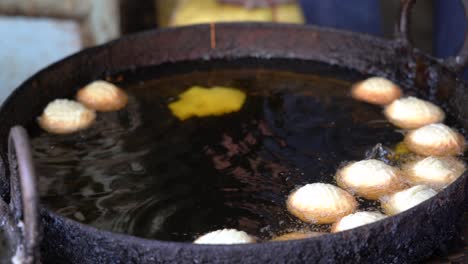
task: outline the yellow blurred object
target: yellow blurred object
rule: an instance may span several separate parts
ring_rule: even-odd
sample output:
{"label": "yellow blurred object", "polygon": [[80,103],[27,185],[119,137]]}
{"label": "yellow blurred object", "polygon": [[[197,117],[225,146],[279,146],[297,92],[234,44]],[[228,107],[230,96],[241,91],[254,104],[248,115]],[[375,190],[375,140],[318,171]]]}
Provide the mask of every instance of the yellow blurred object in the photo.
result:
{"label": "yellow blurred object", "polygon": [[169,108],[176,117],[183,121],[184,120],[194,116],[200,117],[211,116],[218,116],[233,112],[239,111],[242,107],[246,98],[246,94],[239,90],[226,87],[220,87],[206,88],[198,86],[194,86],[179,95],[179,100],[169,104]]}
{"label": "yellow blurred object", "polygon": [[395,147],[395,149],[394,151],[396,155],[401,155],[410,154],[411,152],[407,147],[405,143],[403,142],[398,143]]}
{"label": "yellow blurred object", "polygon": [[404,142],[399,142],[401,143],[396,144],[392,150],[392,154],[388,156],[389,159],[399,164],[416,160],[420,159],[420,156],[414,153],[409,150]]}
{"label": "yellow blurred object", "polygon": [[[167,23],[159,21],[161,25],[177,26],[197,24],[217,22],[240,22],[244,21],[257,22],[268,22],[291,23],[301,24],[305,23],[304,17],[300,5],[297,3],[281,4],[274,7],[248,9],[244,7],[230,4],[223,4],[218,2],[218,0],[180,0],[172,2],[178,2],[178,3],[173,11],[170,21]],[[160,16],[164,16],[160,11]]]}

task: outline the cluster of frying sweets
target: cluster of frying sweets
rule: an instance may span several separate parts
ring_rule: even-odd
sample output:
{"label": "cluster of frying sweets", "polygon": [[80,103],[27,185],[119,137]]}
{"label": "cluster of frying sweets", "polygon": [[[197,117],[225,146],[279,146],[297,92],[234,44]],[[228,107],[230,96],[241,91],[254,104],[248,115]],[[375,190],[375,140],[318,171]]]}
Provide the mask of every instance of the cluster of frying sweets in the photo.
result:
{"label": "cluster of frying sweets", "polygon": [[40,126],[45,130],[51,133],[58,134],[67,134],[76,132],[90,127],[96,119],[96,115],[95,111],[106,112],[119,110],[125,107],[128,101],[128,96],[123,90],[109,82],[101,81],[94,81],[81,89],[77,92],[76,97],[77,101],[65,99],[57,99],[48,104],[41,115],[38,119]]}
{"label": "cluster of frying sweets", "polygon": [[[335,176],[338,187],[331,184],[321,183],[308,184],[297,189],[291,193],[286,202],[287,208],[290,213],[306,223],[317,224],[332,224],[330,232],[338,232],[350,229],[380,220],[390,215],[394,215],[404,211],[436,195],[441,190],[454,181],[465,171],[465,164],[454,156],[463,154],[465,147],[465,138],[455,130],[441,123],[445,118],[445,113],[441,108],[430,102],[413,97],[400,98],[403,94],[401,89],[394,83],[384,78],[374,77],[358,83],[352,87],[352,97],[358,100],[384,107],[384,114],[389,122],[405,131],[404,143],[411,152],[405,160],[401,160],[400,167],[391,166],[380,160],[371,159],[348,163],[337,171]],[[209,244],[221,244],[250,243],[256,240],[244,232],[233,229],[225,229],[209,233],[197,239],[194,243]],[[368,200],[379,201],[383,212],[356,211],[358,203],[354,195],[362,197]],[[276,241],[306,238],[324,234],[315,232],[302,231],[289,233],[272,239]]]}
{"label": "cluster of frying sweets", "polygon": [[[379,160],[371,159],[348,163],[337,171],[336,180],[338,187],[331,184],[321,183],[308,184],[293,191],[288,198],[286,204],[290,213],[306,223],[317,224],[333,224],[330,232],[338,232],[374,222],[406,210],[430,198],[458,178],[465,170],[465,164],[454,156],[461,155],[465,148],[465,138],[455,130],[441,123],[446,118],[443,110],[430,102],[413,97],[400,98],[403,93],[397,85],[384,78],[374,77],[353,85],[351,92],[353,98],[369,103],[384,106],[384,114],[390,123],[405,130],[404,144],[413,154],[398,167],[393,167]],[[103,81],[95,81],[79,90],[76,96],[77,101],[65,99],[58,99],[48,104],[39,120],[40,127],[51,133],[60,134],[72,133],[89,127],[96,119],[96,111],[106,112],[119,110],[125,107],[128,102],[128,97],[125,92],[113,84]],[[244,232],[233,229],[223,229],[208,233],[198,238],[194,243],[203,244],[221,244],[254,243],[256,239]],[[358,203],[354,195],[370,200],[379,201],[384,212],[356,212]],[[299,231],[281,235],[272,240],[276,241],[307,238],[324,234],[310,231]],[[234,110],[240,108],[246,96],[237,99]],[[212,109],[212,100],[205,104]],[[197,102],[204,96],[196,95]],[[218,91],[210,90],[210,94]],[[226,92],[222,90],[223,97]]]}

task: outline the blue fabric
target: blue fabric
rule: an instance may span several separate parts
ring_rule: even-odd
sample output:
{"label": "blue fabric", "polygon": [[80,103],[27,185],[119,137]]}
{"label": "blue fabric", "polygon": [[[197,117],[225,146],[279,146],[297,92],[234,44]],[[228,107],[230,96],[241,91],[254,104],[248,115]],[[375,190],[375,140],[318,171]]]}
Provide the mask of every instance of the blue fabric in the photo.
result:
{"label": "blue fabric", "polygon": [[435,11],[434,28],[435,35],[434,42],[434,56],[443,58],[456,55],[462,46],[466,27],[466,22],[463,5],[460,0],[436,0],[434,3],[434,13]]}
{"label": "blue fabric", "polygon": [[330,27],[371,34],[380,36],[382,33],[382,27],[379,1],[375,0],[301,0],[301,4],[304,10],[306,18],[308,24]]}

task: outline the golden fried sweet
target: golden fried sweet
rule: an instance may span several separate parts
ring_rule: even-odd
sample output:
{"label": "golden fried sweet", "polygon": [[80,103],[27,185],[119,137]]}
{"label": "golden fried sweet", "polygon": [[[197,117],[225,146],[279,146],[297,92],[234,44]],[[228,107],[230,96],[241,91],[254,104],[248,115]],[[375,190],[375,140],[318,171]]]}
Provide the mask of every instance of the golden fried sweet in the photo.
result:
{"label": "golden fried sweet", "polygon": [[428,156],[441,156],[458,155],[464,153],[465,144],[465,140],[462,135],[453,129],[443,124],[437,123],[439,124],[431,124],[409,132],[405,137],[404,141],[409,150],[417,154]]}
{"label": "golden fried sweet", "polygon": [[383,219],[387,216],[379,212],[357,212],[352,214],[351,214],[344,217],[334,224],[332,226],[331,232],[334,232],[333,233],[351,229],[364,225],[369,224]]}
{"label": "golden fried sweet", "polygon": [[64,134],[73,133],[88,128],[96,120],[96,115],[94,111],[87,108],[85,106],[78,102],[66,99],[57,99],[47,105],[42,114],[38,119],[40,126],[45,130],[51,133],[58,134]]}
{"label": "golden fried sweet", "polygon": [[373,104],[382,105],[386,105],[401,97],[402,92],[399,86],[389,80],[385,78],[379,77],[372,77],[353,85],[351,92],[352,97],[358,100],[367,102]]}
{"label": "golden fried sweet", "polygon": [[253,237],[249,235],[245,232],[234,229],[222,229],[220,230],[212,231],[198,238],[193,242],[196,244],[237,244],[250,243],[254,243],[257,241]]}
{"label": "golden fried sweet", "polygon": [[453,157],[438,157],[430,156],[415,162],[410,162],[403,165],[404,174],[408,181],[415,185],[424,184],[436,190],[440,190],[456,180],[466,169],[465,164],[461,161]]}
{"label": "golden fried sweet", "polygon": [[445,114],[441,108],[428,101],[423,100],[413,97],[407,97],[396,100],[389,105],[385,107],[384,113],[387,118],[389,122],[401,128],[408,129],[412,129],[421,127],[429,124],[441,122],[445,119]]}
{"label": "golden fried sweet", "polygon": [[303,231],[296,231],[294,232],[286,233],[284,234],[273,238],[271,241],[285,241],[294,240],[303,239],[320,236],[326,234],[321,232]]}
{"label": "golden fried sweet", "polygon": [[394,167],[388,165],[381,161],[373,159],[369,159],[351,163],[340,169],[336,175],[336,179],[338,186],[352,193],[355,193],[367,199],[376,200],[382,196],[396,192],[405,188],[405,184],[403,183],[400,170]]}
{"label": "golden fried sweet", "polygon": [[291,193],[287,200],[287,208],[289,212],[303,221],[308,223],[327,224],[335,222],[338,219],[355,211],[358,204],[354,197],[352,195],[340,188],[330,184],[318,183],[312,183],[304,186]]}
{"label": "golden fried sweet", "polygon": [[105,81],[94,81],[86,86],[79,90],[76,96],[77,100],[89,108],[94,110],[103,112],[120,110],[126,106],[128,102],[128,97],[126,93],[121,89],[113,84]]}
{"label": "golden fried sweet", "polygon": [[409,209],[415,206],[436,195],[438,193],[429,187],[424,185],[418,185],[405,190],[404,190],[388,196],[386,196],[380,199],[381,205],[384,211],[388,215],[394,215]]}

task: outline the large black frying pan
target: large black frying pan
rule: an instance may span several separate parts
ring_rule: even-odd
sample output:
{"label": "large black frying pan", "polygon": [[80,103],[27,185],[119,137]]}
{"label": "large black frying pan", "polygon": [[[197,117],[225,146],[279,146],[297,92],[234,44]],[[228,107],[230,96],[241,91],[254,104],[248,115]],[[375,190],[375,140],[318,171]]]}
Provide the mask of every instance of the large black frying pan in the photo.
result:
{"label": "large black frying pan", "polygon": [[[458,57],[443,61],[432,58],[411,47],[407,37],[408,19],[414,0],[404,1],[398,37],[391,41],[359,34],[308,26],[261,24],[221,24],[203,25],[149,32],[127,37],[96,48],[88,49],[51,66],[35,75],[18,88],[7,100],[0,111],[0,153],[4,161],[8,160],[8,137],[10,128],[16,125],[27,125],[51,100],[69,96],[84,84],[112,73],[175,62],[223,59],[230,60],[253,58],[258,62],[279,59],[316,61],[348,68],[367,74],[384,76],[396,81],[404,87],[413,87],[443,101],[456,116],[457,122],[468,130],[468,83],[457,78],[457,74],[468,59],[468,47],[467,43]],[[303,240],[245,245],[212,246],[150,240],[99,230],[63,217],[43,208],[40,211],[40,223],[43,229],[43,240],[40,248],[43,263],[259,263],[406,263],[427,257],[454,237],[464,209],[465,188],[468,177],[466,172],[462,177],[433,198],[410,210],[379,222],[348,231]],[[9,179],[19,176],[2,167],[1,192],[5,202],[16,196],[17,188],[9,189]],[[25,246],[32,250],[37,244],[37,232],[31,232]],[[30,206],[24,206],[25,213],[16,215],[24,218],[35,215]],[[25,158],[18,155],[19,169]],[[17,131],[13,133],[12,138],[21,138]],[[29,203],[34,204],[35,199],[29,199]]]}

